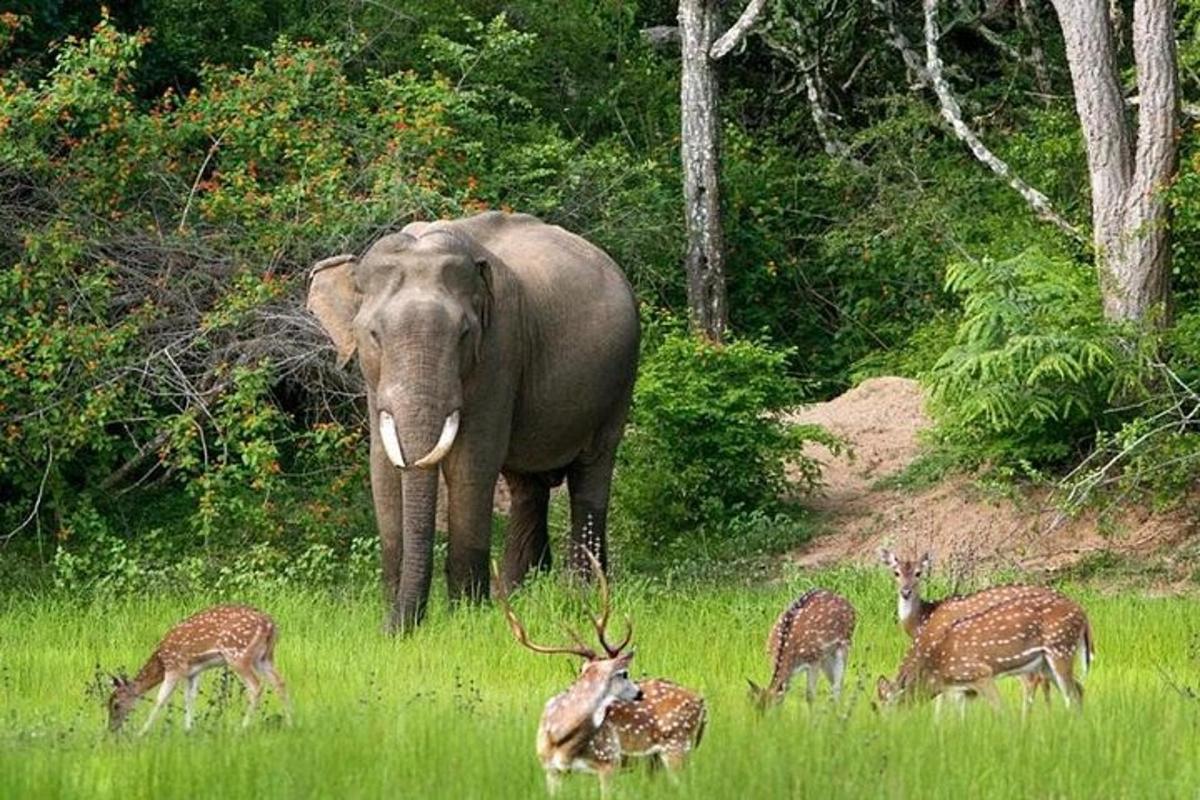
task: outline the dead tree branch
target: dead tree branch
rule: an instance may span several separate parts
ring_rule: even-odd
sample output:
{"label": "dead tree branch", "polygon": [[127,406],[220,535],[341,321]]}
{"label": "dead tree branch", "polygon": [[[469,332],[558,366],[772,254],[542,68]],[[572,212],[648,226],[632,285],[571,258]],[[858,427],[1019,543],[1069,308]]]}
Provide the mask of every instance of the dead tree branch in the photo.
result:
{"label": "dead tree branch", "polygon": [[709,55],[714,61],[722,58],[734,49],[746,36],[755,25],[766,4],[766,0],[751,0],[733,25],[713,43],[709,51]]}
{"label": "dead tree branch", "polygon": [[[1085,240],[1083,234],[1056,211],[1048,198],[1014,173],[1007,163],[994,154],[964,120],[961,107],[943,73],[943,63],[938,50],[939,30],[937,17],[939,5],[938,0],[924,0],[926,60],[925,65],[925,74],[938,99],[942,115],[954,132],[969,148],[975,157],[1008,183],[1010,187],[1019,193],[1040,219],[1050,222],[1072,238],[1081,241]],[[883,5],[890,18],[894,20],[890,0],[876,0],[878,6]],[[906,63],[910,57],[905,56]]]}

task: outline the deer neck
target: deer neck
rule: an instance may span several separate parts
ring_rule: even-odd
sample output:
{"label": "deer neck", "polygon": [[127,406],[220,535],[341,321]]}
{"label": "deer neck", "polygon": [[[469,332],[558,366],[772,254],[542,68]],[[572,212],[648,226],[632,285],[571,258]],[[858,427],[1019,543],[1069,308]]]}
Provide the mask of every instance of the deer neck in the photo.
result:
{"label": "deer neck", "polygon": [[605,720],[609,706],[616,700],[605,692],[603,687],[597,687],[586,681],[580,681],[550,702],[543,719],[543,729],[552,748],[568,758],[572,758],[584,752],[592,739]]}
{"label": "deer neck", "polygon": [[132,687],[137,696],[141,696],[154,687],[158,685],[163,681],[165,670],[163,662],[156,652],[148,660],[139,671],[132,681]]}
{"label": "deer neck", "polygon": [[942,601],[931,601],[923,599],[919,591],[914,591],[911,597],[906,599],[898,595],[898,615],[902,626],[908,635],[914,639],[919,630],[927,621],[940,605]]}

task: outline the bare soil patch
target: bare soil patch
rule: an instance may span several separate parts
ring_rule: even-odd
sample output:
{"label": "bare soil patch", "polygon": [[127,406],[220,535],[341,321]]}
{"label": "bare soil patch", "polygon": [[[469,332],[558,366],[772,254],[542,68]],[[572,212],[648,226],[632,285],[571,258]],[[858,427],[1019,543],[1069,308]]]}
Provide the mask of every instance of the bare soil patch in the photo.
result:
{"label": "bare soil patch", "polygon": [[985,492],[968,476],[954,476],[922,490],[880,488],[879,481],[904,471],[920,454],[919,432],[931,424],[925,412],[923,392],[915,381],[894,377],[872,378],[833,400],[803,408],[789,415],[790,422],[820,424],[849,442],[854,454],[835,456],[824,447],[812,445],[810,453],[825,463],[823,492],[807,502],[823,516],[822,533],[788,557],[801,566],[818,566],[841,562],[870,563],[881,545],[904,551],[930,551],[942,563],[967,572],[979,567],[1055,571],[1100,553],[1147,556],[1175,549],[1200,529],[1200,517],[1193,503],[1167,512],[1154,512],[1141,505],[1130,505],[1103,514],[1089,512],[1063,519],[1048,489],[1017,491],[1012,498]]}

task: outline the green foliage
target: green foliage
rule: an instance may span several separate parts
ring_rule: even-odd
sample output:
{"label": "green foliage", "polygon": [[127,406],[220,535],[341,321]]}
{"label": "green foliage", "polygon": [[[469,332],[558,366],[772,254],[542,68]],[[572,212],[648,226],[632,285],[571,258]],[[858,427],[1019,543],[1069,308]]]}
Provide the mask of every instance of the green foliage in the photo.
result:
{"label": "green foliage", "polygon": [[1145,355],[1126,346],[1118,332],[1103,320],[1094,273],[1087,267],[1031,250],[1013,259],[958,262],[948,269],[947,288],[962,297],[963,313],[952,345],[927,374],[933,409],[939,421],[941,438],[975,462],[991,461],[996,466],[1025,463],[1036,467],[1084,453],[1105,424],[1104,415],[1115,402],[1145,395]]}
{"label": "green foliage", "polygon": [[[676,219],[677,182],[655,159],[636,158],[613,139],[589,148],[565,137],[507,84],[526,69],[536,37],[514,30],[503,17],[468,26],[461,43],[430,35],[427,70],[360,74],[347,67],[356,45],[298,43],[282,38],[243,67],[213,64],[198,69],[198,86],[181,95],[171,88],[148,100],[138,97],[137,75],[152,37],[145,31],[126,33],[104,15],[89,36],[64,40],[52,69],[33,82],[14,72],[0,78],[0,188],[17,201],[0,208],[0,530],[11,531],[34,509],[63,549],[62,565],[90,550],[143,552],[124,524],[124,507],[146,487],[183,493],[187,501],[173,534],[188,533],[186,553],[224,551],[253,544],[271,551],[261,562],[282,564],[319,545],[345,555],[351,537],[369,531],[369,504],[358,487],[359,513],[347,529],[339,500],[349,480],[361,480],[366,450],[349,399],[358,388],[325,357],[324,344],[302,310],[307,266],[318,257],[353,248],[404,222],[510,207],[542,214],[596,240],[627,266],[635,283],[655,284],[676,238],[664,234],[663,215]],[[83,508],[91,515],[87,526],[74,523]]]}
{"label": "green foliage", "polygon": [[720,528],[731,520],[754,511],[768,514],[782,509],[789,479],[803,491],[819,484],[820,464],[801,452],[806,442],[819,442],[837,450],[838,442],[818,426],[789,424],[781,414],[801,399],[800,385],[786,374],[789,352],[755,340],[735,339],[719,347],[683,331],[669,320],[649,336],[648,352],[641,361],[630,428],[621,449],[616,496],[622,513],[630,516],[633,534],[657,547],[700,527]]}

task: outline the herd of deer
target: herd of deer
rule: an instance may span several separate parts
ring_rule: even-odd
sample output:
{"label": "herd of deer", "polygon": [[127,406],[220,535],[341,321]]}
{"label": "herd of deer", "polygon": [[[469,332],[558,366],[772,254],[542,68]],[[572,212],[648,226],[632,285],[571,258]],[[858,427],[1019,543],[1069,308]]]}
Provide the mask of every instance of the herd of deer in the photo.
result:
{"label": "herd of deer", "polygon": [[[1040,687],[1049,701],[1053,683],[1069,706],[1080,707],[1083,689],[1073,673],[1079,652],[1085,673],[1094,653],[1088,619],[1078,604],[1050,588],[1009,584],[936,601],[921,599],[920,583],[931,567],[930,555],[904,560],[885,548],[879,555],[893,573],[897,587],[899,621],[913,641],[895,679],[878,678],[878,699],[886,705],[926,698],[955,697],[961,707],[968,696],[980,695],[995,705],[1001,703],[994,679],[1012,675],[1022,678],[1025,709],[1033,703]],[[680,768],[701,739],[706,721],[706,705],[700,694],[660,678],[630,678],[632,623],[620,643],[610,645],[606,633],[611,609],[609,588],[599,564],[591,558],[599,586],[601,609],[591,620],[601,650],[591,647],[572,629],[570,645],[550,646],[533,643],[497,580],[499,604],[518,643],[537,653],[578,655],[584,662],[576,682],[546,703],[537,732],[537,752],[552,793],[564,773],[578,771],[596,773],[605,793],[611,772],[634,759],[645,758],[672,771]],[[139,697],[159,685],[157,701],[141,731],[146,733],[180,681],[185,680],[185,727],[190,728],[199,674],[210,667],[226,665],[244,682],[249,703],[243,725],[248,724],[261,696],[260,673],[273,685],[290,717],[285,685],[272,663],[278,628],[267,614],[246,606],[224,605],[195,614],[170,630],[133,681],[116,677],[109,702],[110,728],[117,731]],[[794,676],[805,672],[807,700],[813,702],[819,671],[828,678],[835,702],[840,695],[856,620],[855,608],[842,596],[820,588],[802,594],[780,614],[767,640],[773,675],[765,688],[750,682],[752,700],[763,709],[782,701]]]}

